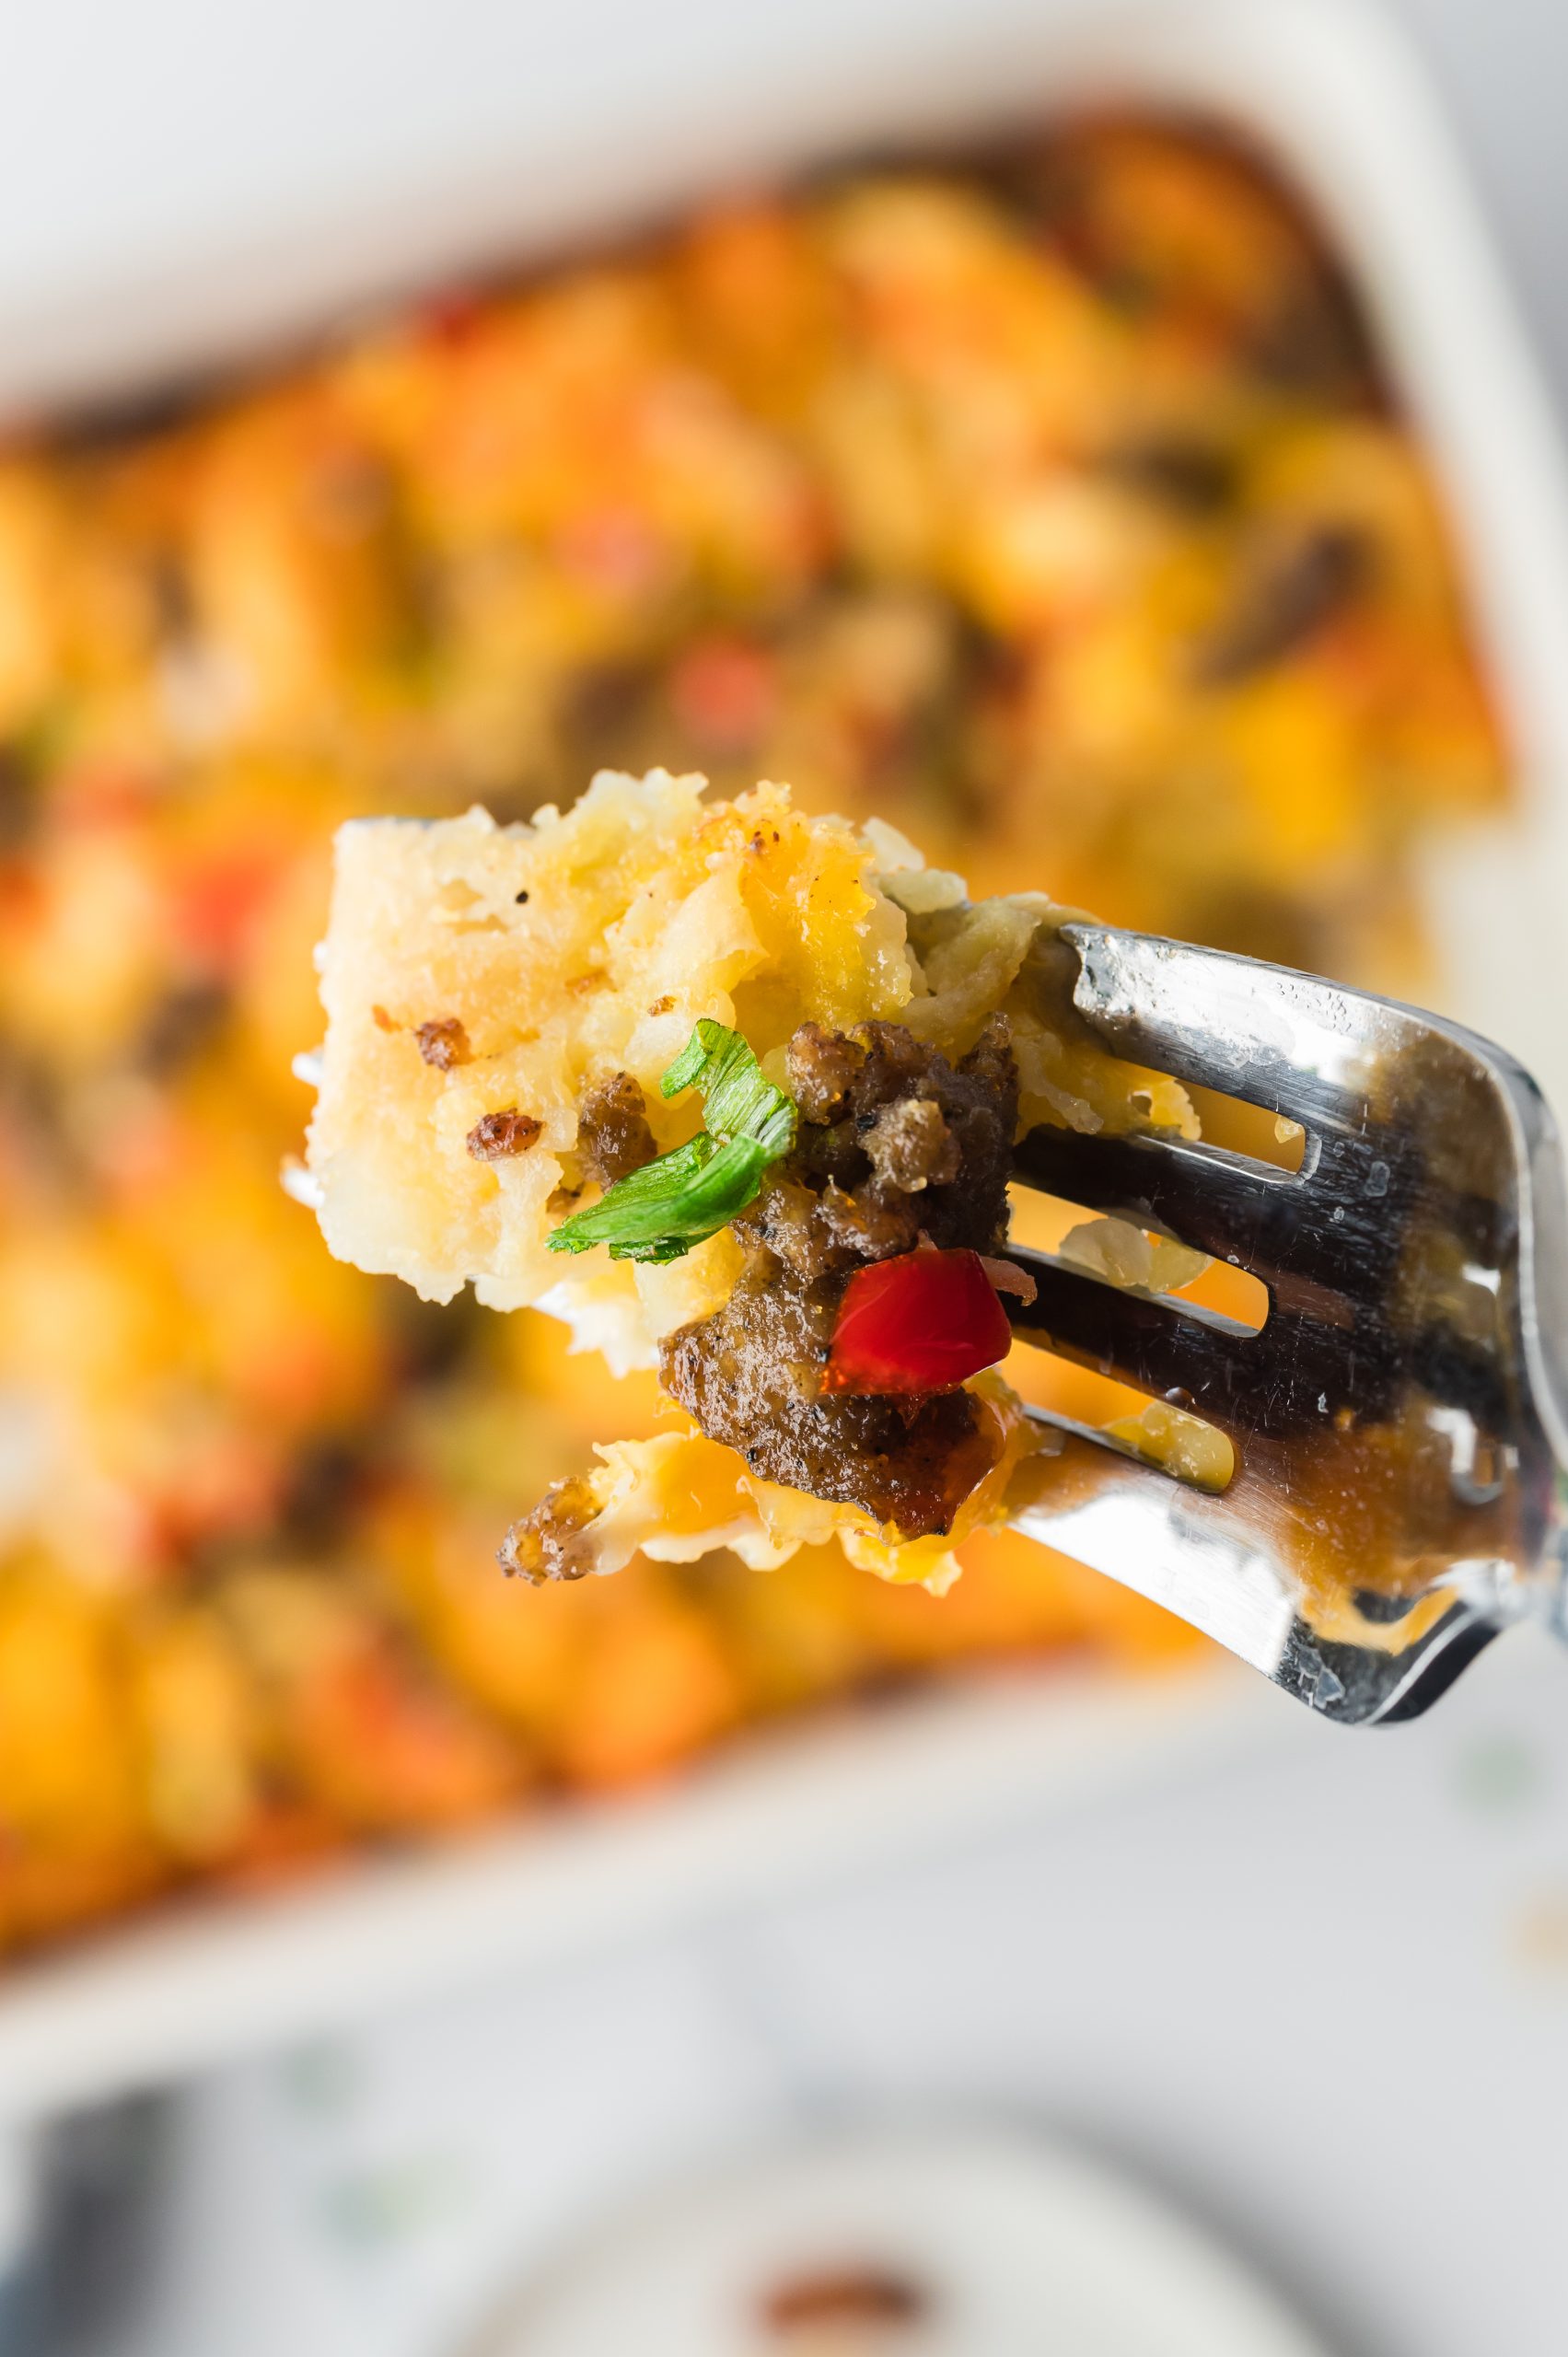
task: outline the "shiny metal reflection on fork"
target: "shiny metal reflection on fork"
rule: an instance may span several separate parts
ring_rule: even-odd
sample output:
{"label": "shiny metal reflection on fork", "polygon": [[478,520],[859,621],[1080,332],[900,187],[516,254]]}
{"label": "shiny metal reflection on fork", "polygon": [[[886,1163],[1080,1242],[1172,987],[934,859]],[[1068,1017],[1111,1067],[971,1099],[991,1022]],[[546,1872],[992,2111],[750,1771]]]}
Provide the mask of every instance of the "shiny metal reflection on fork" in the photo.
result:
{"label": "shiny metal reflection on fork", "polygon": [[1538,1086],[1507,1053],[1458,1027],[1390,1001],[1254,960],[1112,928],[1076,923],[1060,935],[1074,1022],[1098,1047],[1300,1123],[1307,1139],[1295,1173],[1163,1131],[1115,1137],[1037,1129],[1016,1149],[1016,1178],[1096,1211],[1118,1213],[1254,1273],[1270,1295],[1260,1330],[1188,1303],[1126,1291],[1051,1255],[1018,1252],[1037,1278],[1037,1299],[1010,1312],[1018,1335],[1154,1395],[1180,1397],[1233,1442],[1237,1470],[1223,1494],[1204,1494],[1069,1418],[1034,1411],[1060,1432],[1062,1457],[1016,1527],[1141,1591],[1220,1642],[1319,1712],[1347,1723],[1393,1722],[1422,1713],[1503,1626],[1533,1616],[1564,1633],[1568,1576],[1568,1215],[1559,1141]]}

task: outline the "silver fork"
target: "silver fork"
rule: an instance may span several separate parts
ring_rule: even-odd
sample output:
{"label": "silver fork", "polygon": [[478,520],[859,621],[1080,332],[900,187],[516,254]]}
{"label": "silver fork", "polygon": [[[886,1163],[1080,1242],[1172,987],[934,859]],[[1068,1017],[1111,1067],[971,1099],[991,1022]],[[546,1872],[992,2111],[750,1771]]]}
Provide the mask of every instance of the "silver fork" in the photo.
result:
{"label": "silver fork", "polygon": [[1016,1527],[1168,1607],[1328,1717],[1355,1724],[1406,1719],[1426,1709],[1502,1626],[1531,1616],[1568,1634],[1568,1221],[1558,1139],[1539,1087],[1504,1051],[1438,1017],[1283,969],[1134,933],[1083,924],[1063,928],[1064,988],[1088,1037],[1123,1057],[1268,1109],[1305,1128],[1304,1161],[1295,1174],[1166,1132],[1113,1138],[1040,1129],[1017,1148],[1017,1179],[1167,1235],[1253,1272],[1269,1288],[1270,1315],[1257,1333],[1212,1311],[1119,1289],[1049,1255],[1016,1251],[1036,1275],[1036,1301],[1009,1310],[1018,1334],[1155,1395],[1171,1396],[1231,1436],[1238,1469],[1223,1495],[1202,1494],[1069,1419],[1036,1411],[1063,1435],[1048,1492]]}

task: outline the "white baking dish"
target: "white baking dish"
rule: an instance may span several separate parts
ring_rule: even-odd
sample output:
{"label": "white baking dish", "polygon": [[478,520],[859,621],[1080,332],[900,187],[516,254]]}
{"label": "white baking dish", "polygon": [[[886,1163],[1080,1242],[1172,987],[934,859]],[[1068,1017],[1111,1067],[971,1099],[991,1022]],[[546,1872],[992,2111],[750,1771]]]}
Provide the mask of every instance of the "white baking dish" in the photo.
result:
{"label": "white baking dish", "polygon": [[[790,10],[585,6],[546,35],[506,0],[406,0],[394,17],[360,0],[312,11],[277,0],[267,21],[312,32],[308,87],[233,64],[233,104],[203,102],[200,145],[174,146],[149,197],[139,182],[95,242],[80,215],[0,231],[0,404],[125,387],[319,321],[344,301],[470,261],[530,251],[728,180],[843,151],[1003,125],[1086,96],[1197,107],[1249,129],[1318,203],[1372,304],[1396,378],[1439,461],[1519,766],[1523,816],[1434,860],[1431,889],[1449,950],[1448,1004],[1519,1048],[1568,1109],[1568,507],[1547,405],[1442,126],[1409,56],[1378,19],[1336,0],[1177,0],[1118,14],[1065,0],[797,0]],[[901,1711],[738,1752],[681,1785],[615,1808],[569,1813],[427,1858],[360,1866],[277,1898],[169,1913],[9,1973],[0,1984],[0,2105],[20,2113],[119,2090],[451,1982],[844,1866],[868,1851],[947,1839],[1115,1772],[1140,1772],[1177,1740],[1259,1738],[1292,1706],[1232,1672],[1141,1688],[1052,1675],[953,1689]],[[239,45],[257,33],[243,11],[196,13],[190,0],[106,15],[103,40],[127,44],[122,69],[188,33],[200,52],[218,13]],[[7,63],[13,107],[25,130],[31,40],[49,63],[63,37],[43,14]],[[99,196],[148,135],[145,105],[129,132],[106,110]],[[79,160],[96,126],[76,117],[71,149]],[[94,63],[99,84],[114,83],[113,54]]]}
{"label": "white baking dish", "polygon": [[682,1782],[612,1803],[571,1806],[422,1855],[348,1863],[329,1878],[269,1898],[219,1898],[147,1917],[69,1951],[17,1966],[0,1987],[0,2123],[114,2094],[256,2048],[308,2036],[430,1993],[660,1933],[904,1857],[946,1850],[1167,1770],[1175,1759],[1221,1759],[1276,1736],[1284,1713],[1295,1735],[1299,1713],[1261,1680],[1225,1660],[1202,1671],[1147,1679],[1074,1676],[1069,1669],[967,1681],[866,1715],[842,1714],[803,1735],[769,1736],[708,1763]]}

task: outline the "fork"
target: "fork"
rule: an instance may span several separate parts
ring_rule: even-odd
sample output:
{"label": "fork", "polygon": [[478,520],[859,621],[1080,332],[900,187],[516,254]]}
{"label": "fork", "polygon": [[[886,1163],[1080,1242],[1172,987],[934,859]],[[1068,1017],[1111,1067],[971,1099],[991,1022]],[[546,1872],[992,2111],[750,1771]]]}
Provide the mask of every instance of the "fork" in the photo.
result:
{"label": "fork", "polygon": [[1177,1399],[1232,1439],[1237,1469],[1223,1494],[1202,1494],[1085,1422],[1036,1409],[1061,1446],[1046,1495],[1019,1513],[1015,1526],[1163,1604],[1330,1719],[1361,1724],[1411,1719],[1427,1708],[1504,1625],[1530,1617],[1568,1633],[1568,1224],[1559,1142],[1539,1088],[1508,1054],[1459,1027],[1388,1000],[1239,957],[1086,923],[1062,929],[1063,989],[1087,1037],[1121,1057],[1273,1111],[1307,1132],[1296,1173],[1162,1130],[1112,1137],[1037,1129],[1016,1150],[1015,1178],[1179,1240],[1262,1280],[1271,1304],[1260,1330],[1171,1296],[1129,1292],[1051,1255],[1012,1248],[1037,1281],[1032,1304],[1008,1303],[1016,1334],[1152,1394]]}

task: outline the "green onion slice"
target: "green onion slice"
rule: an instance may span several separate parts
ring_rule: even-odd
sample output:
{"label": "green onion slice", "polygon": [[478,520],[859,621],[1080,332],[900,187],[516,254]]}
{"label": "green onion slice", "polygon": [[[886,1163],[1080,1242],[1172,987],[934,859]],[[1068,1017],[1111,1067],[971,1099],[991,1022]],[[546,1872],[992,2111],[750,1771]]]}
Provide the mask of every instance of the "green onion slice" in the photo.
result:
{"label": "green onion slice", "polygon": [[662,1262],[677,1259],[731,1222],[756,1196],[768,1166],[786,1154],[794,1144],[797,1115],[794,1101],[763,1075],[752,1051],[741,1034],[709,1018],[699,1020],[685,1048],[661,1076],[660,1092],[668,1099],[696,1086],[703,1097],[705,1128],[684,1145],[672,1149],[610,1187],[598,1203],[563,1222],[547,1239],[551,1251],[578,1252],[606,1244],[611,1258]]}

